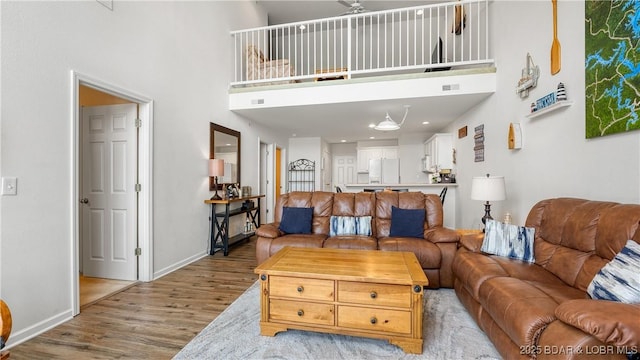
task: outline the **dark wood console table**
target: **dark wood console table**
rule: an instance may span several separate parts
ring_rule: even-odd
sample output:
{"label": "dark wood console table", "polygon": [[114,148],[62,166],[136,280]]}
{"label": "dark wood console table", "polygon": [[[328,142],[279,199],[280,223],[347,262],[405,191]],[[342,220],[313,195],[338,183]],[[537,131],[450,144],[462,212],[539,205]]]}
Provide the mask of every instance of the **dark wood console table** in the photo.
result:
{"label": "dark wood console table", "polygon": [[[260,226],[261,222],[260,217],[260,200],[265,195],[248,196],[231,198],[226,198],[219,200],[212,200],[208,199],[203,202],[211,205],[210,222],[211,226],[210,235],[210,239],[211,245],[209,254],[213,255],[216,251],[223,250],[224,256],[228,256],[229,246],[241,241],[249,238],[255,234],[255,229]],[[241,214],[246,214],[250,221],[254,225],[254,230],[250,232],[242,232],[233,236],[229,236],[229,218]],[[255,206],[237,208],[230,211],[230,205],[233,203],[247,202]],[[217,205],[224,205],[224,211],[218,213],[216,210]],[[253,200],[256,200],[256,205]]]}

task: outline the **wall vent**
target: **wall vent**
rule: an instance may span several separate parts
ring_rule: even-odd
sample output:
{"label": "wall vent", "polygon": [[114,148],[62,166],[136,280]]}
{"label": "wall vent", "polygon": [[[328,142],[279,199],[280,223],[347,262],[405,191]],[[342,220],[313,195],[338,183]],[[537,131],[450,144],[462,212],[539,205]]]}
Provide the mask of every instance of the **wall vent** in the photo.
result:
{"label": "wall vent", "polygon": [[458,84],[447,84],[442,86],[442,91],[460,90],[460,85]]}

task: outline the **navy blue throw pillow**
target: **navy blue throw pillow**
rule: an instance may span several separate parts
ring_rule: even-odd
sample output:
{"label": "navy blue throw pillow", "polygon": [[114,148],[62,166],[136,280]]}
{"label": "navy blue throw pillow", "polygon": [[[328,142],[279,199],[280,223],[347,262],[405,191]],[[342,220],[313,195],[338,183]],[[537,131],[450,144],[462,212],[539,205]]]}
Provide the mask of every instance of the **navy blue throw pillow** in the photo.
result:
{"label": "navy blue throw pillow", "polygon": [[392,206],[392,214],[391,221],[390,236],[395,237],[407,237],[424,238],[423,230],[424,231],[425,209],[402,209]]}
{"label": "navy blue throw pillow", "polygon": [[283,207],[283,213],[279,228],[282,231],[289,234],[311,234],[313,211],[313,207],[306,208],[298,207]]}

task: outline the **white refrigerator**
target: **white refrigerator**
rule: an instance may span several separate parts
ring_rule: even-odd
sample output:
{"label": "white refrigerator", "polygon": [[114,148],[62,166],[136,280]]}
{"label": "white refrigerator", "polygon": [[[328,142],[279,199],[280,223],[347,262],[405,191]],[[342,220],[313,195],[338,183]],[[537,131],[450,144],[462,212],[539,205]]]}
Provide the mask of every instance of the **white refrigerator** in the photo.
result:
{"label": "white refrigerator", "polygon": [[369,162],[369,183],[390,184],[400,184],[399,173],[399,159],[371,159]]}

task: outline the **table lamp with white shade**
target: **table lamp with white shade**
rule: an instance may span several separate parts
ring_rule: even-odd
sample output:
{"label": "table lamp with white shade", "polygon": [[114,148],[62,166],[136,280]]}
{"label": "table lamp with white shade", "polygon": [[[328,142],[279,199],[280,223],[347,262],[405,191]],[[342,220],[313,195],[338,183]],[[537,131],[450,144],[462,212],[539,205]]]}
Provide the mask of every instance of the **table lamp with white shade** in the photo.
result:
{"label": "table lamp with white shade", "polygon": [[209,159],[208,166],[209,164],[209,177],[214,177],[215,191],[216,189],[215,195],[210,200],[222,200],[218,193],[218,176],[224,176],[224,159]]}
{"label": "table lamp with white shade", "polygon": [[504,178],[503,176],[490,176],[488,173],[486,176],[478,177],[473,177],[471,187],[471,199],[485,201],[485,213],[482,219],[483,225],[486,225],[486,219],[492,219],[490,212],[490,201],[501,201],[506,199],[506,194]]}

